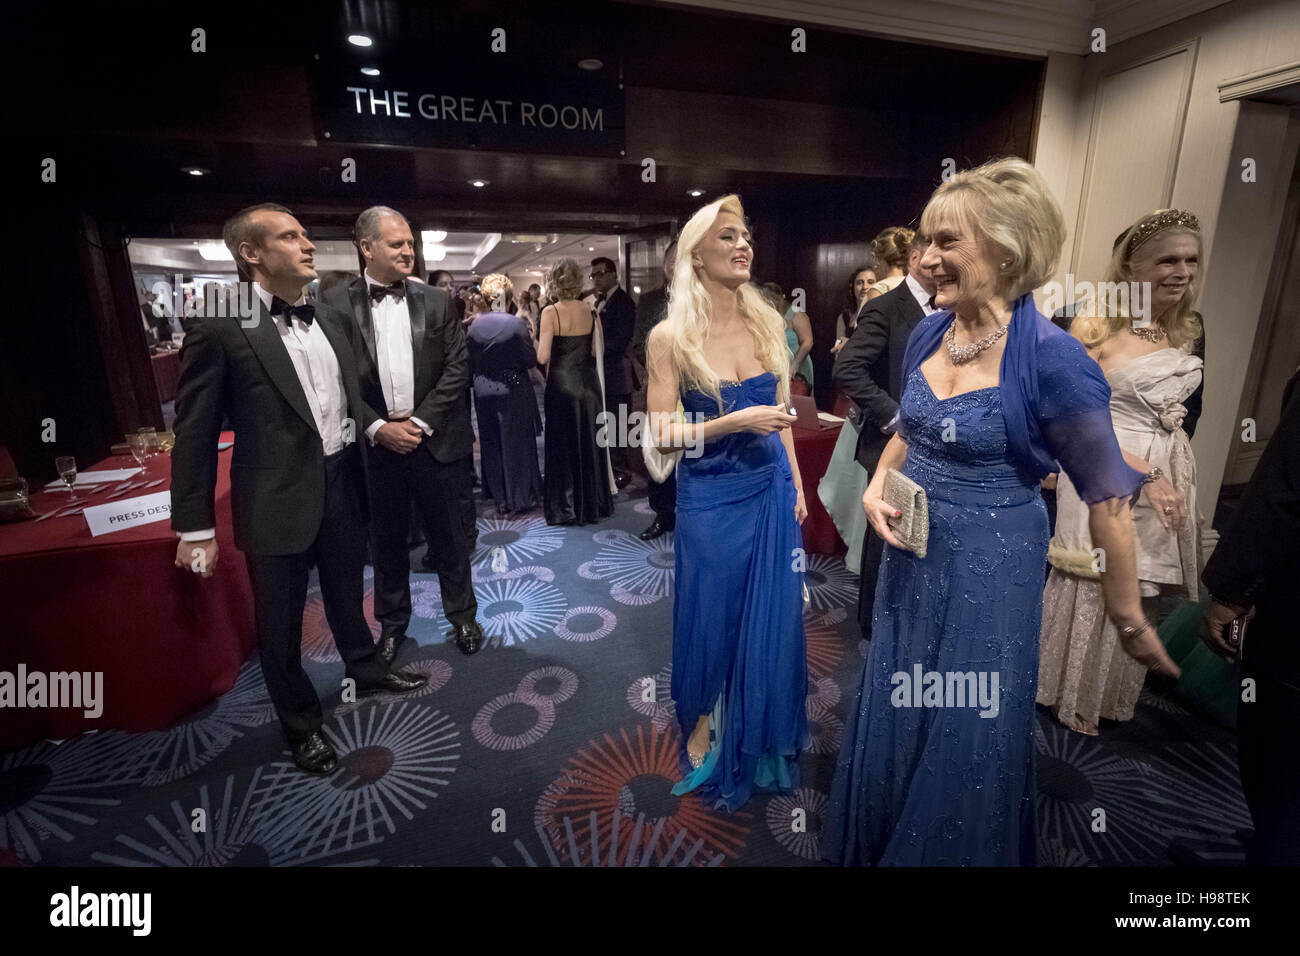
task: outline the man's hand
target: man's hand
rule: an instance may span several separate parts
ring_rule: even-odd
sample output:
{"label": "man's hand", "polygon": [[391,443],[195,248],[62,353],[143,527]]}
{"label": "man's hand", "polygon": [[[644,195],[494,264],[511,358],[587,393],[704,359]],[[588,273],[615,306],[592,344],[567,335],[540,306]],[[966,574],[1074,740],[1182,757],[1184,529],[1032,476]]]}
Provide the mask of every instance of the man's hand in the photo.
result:
{"label": "man's hand", "polygon": [[408,454],[419,446],[424,434],[420,428],[412,422],[408,420],[399,422],[390,422],[383,425],[377,430],[374,437],[377,444],[397,454]]}
{"label": "man's hand", "polygon": [[1217,654],[1230,660],[1239,653],[1240,647],[1229,643],[1227,631],[1230,623],[1245,612],[1248,619],[1253,616],[1253,609],[1246,611],[1240,608],[1223,603],[1217,600],[1212,600],[1205,610],[1201,626],[1201,637],[1204,644]]}
{"label": "man's hand", "polygon": [[212,577],[218,558],[218,545],[215,537],[206,540],[192,541],[179,540],[174,564],[176,567],[189,569],[204,578]]}

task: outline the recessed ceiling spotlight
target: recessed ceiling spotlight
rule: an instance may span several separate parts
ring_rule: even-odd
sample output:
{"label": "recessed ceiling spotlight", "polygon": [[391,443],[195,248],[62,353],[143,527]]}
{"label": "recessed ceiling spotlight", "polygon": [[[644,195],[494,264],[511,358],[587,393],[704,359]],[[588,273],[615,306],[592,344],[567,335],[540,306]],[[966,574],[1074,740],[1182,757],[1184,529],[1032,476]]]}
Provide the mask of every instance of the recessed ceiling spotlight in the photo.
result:
{"label": "recessed ceiling spotlight", "polygon": [[181,167],[182,172],[192,176],[198,177],[212,174],[210,170],[200,167],[192,166]]}
{"label": "recessed ceiling spotlight", "polygon": [[603,61],[597,58],[590,57],[579,60],[577,65],[581,69],[587,71],[597,71],[603,68]]}
{"label": "recessed ceiling spotlight", "polygon": [[688,195],[694,197],[698,197],[703,195],[703,190],[697,189],[688,190]]}
{"label": "recessed ceiling spotlight", "polygon": [[373,41],[371,37],[363,34],[352,34],[347,37],[348,42],[353,45],[367,48],[373,45]]}
{"label": "recessed ceiling spotlight", "polygon": [[595,251],[595,247],[588,247],[588,251],[590,252]]}
{"label": "recessed ceiling spotlight", "polygon": [[482,188],[488,185],[488,181],[481,179],[475,179],[468,181],[470,185],[476,188]]}
{"label": "recessed ceiling spotlight", "polygon": [[362,74],[370,77],[379,76],[381,71],[377,68],[371,67],[360,68]]}

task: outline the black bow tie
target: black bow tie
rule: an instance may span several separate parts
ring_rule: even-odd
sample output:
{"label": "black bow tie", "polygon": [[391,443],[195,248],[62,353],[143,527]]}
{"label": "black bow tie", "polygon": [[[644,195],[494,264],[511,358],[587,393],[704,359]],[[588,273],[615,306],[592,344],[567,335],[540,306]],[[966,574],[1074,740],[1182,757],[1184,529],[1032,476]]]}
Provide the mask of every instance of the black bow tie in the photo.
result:
{"label": "black bow tie", "polygon": [[403,280],[398,280],[388,285],[369,284],[369,290],[371,297],[374,302],[379,302],[386,296],[391,296],[399,300],[403,299],[405,294],[405,288]]}
{"label": "black bow tie", "polygon": [[287,328],[291,328],[291,320],[295,317],[307,325],[311,325],[315,317],[314,306],[310,304],[306,304],[294,306],[277,297],[273,297],[269,312],[274,317],[282,317]]}

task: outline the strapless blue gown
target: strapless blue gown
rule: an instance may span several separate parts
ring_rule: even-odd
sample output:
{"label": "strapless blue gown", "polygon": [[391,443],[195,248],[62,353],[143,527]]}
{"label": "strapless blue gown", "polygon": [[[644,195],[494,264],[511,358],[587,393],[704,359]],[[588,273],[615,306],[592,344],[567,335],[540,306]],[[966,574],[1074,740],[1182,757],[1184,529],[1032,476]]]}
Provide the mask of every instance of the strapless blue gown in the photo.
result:
{"label": "strapless blue gown", "polygon": [[[939,400],[918,367],[908,377],[901,406],[900,430],[909,447],[902,472],[927,491],[930,529],[926,558],[886,545],[877,587],[870,650],[855,701],[851,702],[821,842],[824,859],[844,865],[1034,865],[1035,829],[1033,726],[1044,569],[1048,541],[1047,516],[1037,483],[1017,470],[1011,462],[999,388],[982,389]],[[996,708],[961,699],[979,695],[980,680]],[[927,673],[943,674],[943,688],[937,691]]]}
{"label": "strapless blue gown", "polygon": [[[699,457],[683,457],[678,464],[672,693],[681,734],[679,762],[684,778],[672,791],[678,795],[695,790],[713,807],[733,812],[745,804],[755,789],[792,790],[798,783],[798,756],[809,744],[805,708],[807,680],[802,594],[804,577],[800,530],[794,514],[796,495],[789,461],[779,434],[736,432],[707,443]],[[724,413],[752,406],[776,404],[777,377],[766,372],[741,382],[724,382],[721,387]],[[702,767],[691,770],[685,743],[701,715],[712,715],[712,747]],[[681,395],[684,410],[712,418],[720,416],[713,397],[690,389]]]}

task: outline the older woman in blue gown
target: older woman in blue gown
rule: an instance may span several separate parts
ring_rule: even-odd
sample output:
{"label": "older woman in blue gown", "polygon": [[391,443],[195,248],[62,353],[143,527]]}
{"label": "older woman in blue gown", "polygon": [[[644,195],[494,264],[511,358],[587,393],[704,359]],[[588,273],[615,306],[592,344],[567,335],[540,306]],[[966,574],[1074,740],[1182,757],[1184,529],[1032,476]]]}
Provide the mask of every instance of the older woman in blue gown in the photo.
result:
{"label": "older woman in blue gown", "polygon": [[[1033,723],[1048,526],[1038,482],[1061,465],[1089,506],[1092,541],[1103,551],[1102,587],[1107,611],[1117,624],[1126,651],[1141,662],[1177,673],[1141,610],[1130,507],[1144,477],[1125,463],[1111,425],[1107,380],[1080,344],[1036,311],[1030,291],[1052,276],[1064,240],[1063,219],[1040,174],[1021,159],[1004,159],[959,174],[936,190],[921,218],[921,231],[931,239],[921,264],[934,278],[939,309],[914,329],[905,357],[900,423],[862,500],[869,520],[887,544],[877,587],[870,653],[850,711],[822,835],[823,857],[841,864],[918,865],[1032,865],[1036,862]],[[901,469],[928,497],[928,545],[924,558],[904,548],[888,523],[898,512],[881,497],[889,469]]]}

